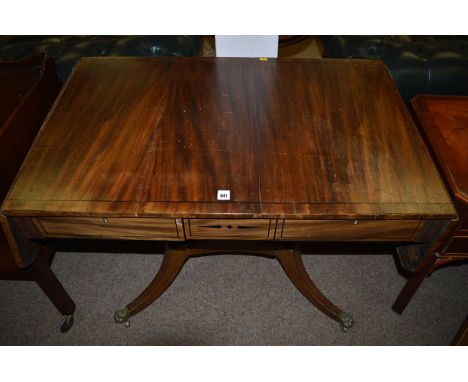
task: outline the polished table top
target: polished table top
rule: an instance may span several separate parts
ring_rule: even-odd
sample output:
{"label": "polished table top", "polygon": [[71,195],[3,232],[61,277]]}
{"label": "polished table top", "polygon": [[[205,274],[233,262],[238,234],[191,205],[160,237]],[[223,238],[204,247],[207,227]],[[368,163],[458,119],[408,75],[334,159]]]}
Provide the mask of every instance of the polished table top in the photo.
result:
{"label": "polished table top", "polygon": [[[384,65],[379,61],[311,59],[169,58],[83,58],[76,67],[44,124],[2,208],[4,214],[12,216],[66,216],[286,218],[452,219],[455,213],[442,181],[419,134]],[[218,201],[218,190],[230,190],[230,201]]]}

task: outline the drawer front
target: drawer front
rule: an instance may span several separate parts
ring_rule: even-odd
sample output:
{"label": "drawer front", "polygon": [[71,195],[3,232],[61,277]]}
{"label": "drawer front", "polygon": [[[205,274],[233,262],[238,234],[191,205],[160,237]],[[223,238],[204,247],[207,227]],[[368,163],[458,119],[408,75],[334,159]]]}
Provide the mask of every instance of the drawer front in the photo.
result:
{"label": "drawer front", "polygon": [[185,219],[184,226],[187,239],[230,239],[234,238],[245,239],[257,239],[261,240],[272,239],[274,235],[274,223],[269,219]]}
{"label": "drawer front", "polygon": [[463,255],[467,257],[468,259],[468,237],[454,237],[449,244],[444,252],[443,256],[450,255]]}
{"label": "drawer front", "polygon": [[420,220],[284,220],[282,229],[278,228],[279,235],[277,234],[281,239],[300,239],[323,240],[341,240],[345,241],[364,240],[380,241],[389,240],[411,240],[418,228]]}
{"label": "drawer front", "polygon": [[82,237],[105,238],[120,239],[183,240],[184,238],[182,226],[182,222],[175,219],[157,218],[98,218],[76,217],[43,217],[35,219],[36,228],[46,237]]}

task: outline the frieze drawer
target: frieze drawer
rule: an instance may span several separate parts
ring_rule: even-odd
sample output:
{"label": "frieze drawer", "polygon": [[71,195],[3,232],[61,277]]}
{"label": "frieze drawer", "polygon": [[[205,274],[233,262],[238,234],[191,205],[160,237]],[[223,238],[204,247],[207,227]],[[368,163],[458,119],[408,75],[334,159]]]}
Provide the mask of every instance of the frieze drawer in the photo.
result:
{"label": "frieze drawer", "polygon": [[184,240],[182,223],[179,219],[161,218],[97,218],[79,217],[41,217],[35,219],[35,224],[38,230],[46,237],[72,237],[115,238],[130,239],[169,240]]}
{"label": "frieze drawer", "polygon": [[272,239],[274,235],[274,224],[277,220],[267,219],[185,219],[184,223],[186,239],[226,239],[239,238],[256,240],[254,239],[263,240]]}
{"label": "frieze drawer", "polygon": [[359,240],[412,240],[420,224],[420,220],[284,220],[282,225],[277,228],[278,232],[276,237],[286,240],[291,239],[334,240],[352,241]]}

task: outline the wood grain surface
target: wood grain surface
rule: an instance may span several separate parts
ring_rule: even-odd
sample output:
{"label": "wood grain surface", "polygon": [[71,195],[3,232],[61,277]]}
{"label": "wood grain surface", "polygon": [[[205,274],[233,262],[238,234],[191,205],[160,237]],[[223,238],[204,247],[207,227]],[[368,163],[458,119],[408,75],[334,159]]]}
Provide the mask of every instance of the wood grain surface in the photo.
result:
{"label": "wood grain surface", "polygon": [[[2,207],[4,214],[23,216],[95,216],[199,218],[268,218],[325,219],[335,218],[450,219],[455,217],[453,206],[428,152],[383,63],[361,60],[296,59],[274,59],[158,58],[142,57],[138,58],[84,58],[78,64],[43,127],[15,183]],[[231,201],[217,201],[218,189],[231,189]]]}
{"label": "wood grain surface", "polygon": [[454,194],[454,196],[468,203],[468,97],[458,96],[417,96],[411,100],[412,105],[423,129],[430,141],[430,144],[435,153]]}
{"label": "wood grain surface", "polygon": [[86,237],[109,238],[136,239],[171,240],[184,240],[183,230],[179,231],[175,219],[156,218],[97,218],[75,217],[40,217],[35,220],[36,228],[46,237]]}
{"label": "wood grain surface", "polygon": [[323,240],[360,240],[385,241],[411,240],[416,232],[420,222],[419,220],[285,220],[279,229],[277,237],[283,239],[300,239]]}
{"label": "wood grain surface", "polygon": [[240,238],[247,239],[266,240],[274,238],[276,225],[276,220],[268,219],[185,219],[184,224],[185,234],[187,239],[238,239]]}

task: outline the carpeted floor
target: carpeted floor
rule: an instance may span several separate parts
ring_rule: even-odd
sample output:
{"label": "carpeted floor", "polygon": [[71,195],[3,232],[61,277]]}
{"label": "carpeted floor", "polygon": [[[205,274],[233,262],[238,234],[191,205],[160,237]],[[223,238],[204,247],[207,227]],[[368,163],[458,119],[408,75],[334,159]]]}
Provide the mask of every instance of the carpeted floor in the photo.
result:
{"label": "carpeted floor", "polygon": [[405,280],[397,273],[392,255],[304,255],[306,267],[318,286],[339,306],[353,315],[356,325],[347,333],[341,332],[339,325],[314,308],[292,285],[276,260],[238,255],[225,255],[190,259],[175,282],[158,301],[137,316],[131,318],[131,326],[127,328],[113,322],[113,311],[122,307],[141,291],[152,278],[162,259],[162,255],[58,252],[52,267],[77,305],[75,324],[67,334],[61,334],[57,328],[61,316],[39,288],[32,282],[0,281],[0,344],[7,345],[449,345],[468,310],[468,265],[447,267],[438,271],[425,281],[401,317],[390,309]]}

